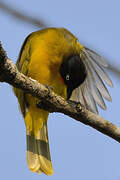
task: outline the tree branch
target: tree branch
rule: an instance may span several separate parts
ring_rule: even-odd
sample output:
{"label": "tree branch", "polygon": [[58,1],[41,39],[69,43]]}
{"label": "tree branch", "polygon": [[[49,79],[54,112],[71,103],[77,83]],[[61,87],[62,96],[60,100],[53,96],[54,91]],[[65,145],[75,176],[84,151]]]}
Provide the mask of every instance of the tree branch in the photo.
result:
{"label": "tree branch", "polygon": [[83,124],[88,125],[94,128],[104,134],[110,137],[119,142],[120,142],[120,128],[108,121],[89,111],[84,109],[80,104],[72,101],[67,101],[63,98],[59,96],[58,96],[52,91],[36,81],[24,75],[18,71],[16,67],[11,60],[7,57],[6,53],[2,47],[1,43],[0,46],[0,81],[8,83],[13,86],[21,89],[26,92],[31,94],[36,97],[40,100],[39,107],[46,110],[50,112],[60,112],[71,117],[76,120],[83,123]]}

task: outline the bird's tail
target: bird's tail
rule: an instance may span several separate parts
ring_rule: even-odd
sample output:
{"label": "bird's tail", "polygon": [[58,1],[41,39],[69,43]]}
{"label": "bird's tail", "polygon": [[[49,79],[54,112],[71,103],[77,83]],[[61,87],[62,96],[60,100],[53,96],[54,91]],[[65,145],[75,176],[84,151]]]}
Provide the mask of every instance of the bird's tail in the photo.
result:
{"label": "bird's tail", "polygon": [[27,161],[28,167],[29,167],[31,171],[39,173],[45,173],[47,175],[52,175],[53,173],[53,169],[50,155],[49,144],[48,137],[47,122],[44,122],[42,127],[39,131],[36,137],[33,133],[30,133],[27,129]]}

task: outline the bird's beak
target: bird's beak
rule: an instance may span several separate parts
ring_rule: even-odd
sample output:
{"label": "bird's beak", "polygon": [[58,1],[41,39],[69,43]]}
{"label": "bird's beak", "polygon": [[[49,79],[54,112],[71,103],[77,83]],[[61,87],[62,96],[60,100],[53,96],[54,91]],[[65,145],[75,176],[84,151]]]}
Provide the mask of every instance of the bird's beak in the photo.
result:
{"label": "bird's beak", "polygon": [[67,100],[70,99],[72,92],[71,88],[67,87]]}

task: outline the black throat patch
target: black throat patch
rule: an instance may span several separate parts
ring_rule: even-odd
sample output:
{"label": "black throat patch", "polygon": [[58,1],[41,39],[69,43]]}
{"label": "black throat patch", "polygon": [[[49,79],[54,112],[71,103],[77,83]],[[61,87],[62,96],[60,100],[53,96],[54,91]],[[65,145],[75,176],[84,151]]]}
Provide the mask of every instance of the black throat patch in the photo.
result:
{"label": "black throat patch", "polygon": [[66,83],[67,89],[67,99],[69,99],[72,93],[72,91],[83,83],[87,75],[86,67],[85,66],[82,59],[81,60],[80,55],[73,55],[64,60],[60,67],[59,71],[62,78],[63,78],[65,85]]}

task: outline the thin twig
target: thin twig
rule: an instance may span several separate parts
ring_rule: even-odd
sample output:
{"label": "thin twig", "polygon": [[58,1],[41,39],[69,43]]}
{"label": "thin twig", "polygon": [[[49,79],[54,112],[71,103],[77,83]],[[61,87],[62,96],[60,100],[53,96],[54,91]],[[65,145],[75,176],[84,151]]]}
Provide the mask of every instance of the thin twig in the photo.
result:
{"label": "thin twig", "polygon": [[42,28],[43,27],[47,27],[47,25],[44,21],[39,19],[39,20],[22,12],[22,13],[17,10],[16,10],[13,8],[9,6],[3,2],[0,2],[0,8],[1,10],[6,12],[14,18],[16,18],[25,22],[29,23],[29,24],[37,26]]}
{"label": "thin twig", "polygon": [[[10,15],[14,18],[18,18],[18,19],[26,22],[32,25],[34,25],[38,27],[47,27],[48,25],[42,20],[34,18],[31,16],[29,16],[22,12],[22,13],[17,10],[16,10],[13,8],[9,6],[3,2],[0,2],[0,8],[3,12],[4,11]],[[117,77],[120,78],[120,68],[117,67],[113,65],[113,63],[108,62],[108,70],[112,73]]]}
{"label": "thin twig", "polygon": [[83,124],[88,125],[94,128],[104,134],[105,134],[110,137],[119,142],[120,142],[120,128],[108,121],[104,119],[93,113],[86,110],[78,103],[73,102],[71,101],[67,101],[63,98],[59,96],[58,96],[52,91],[36,81],[26,76],[19,72],[13,62],[9,59],[8,59],[6,54],[3,49],[1,43],[0,46],[0,78],[1,82],[6,82],[13,86],[21,89],[26,92],[31,94],[36,97],[40,99],[39,107],[46,110],[50,112],[60,112],[71,117],[76,120],[83,123]]}
{"label": "thin twig", "polygon": [[108,62],[108,70],[116,76],[116,77],[120,79],[120,68],[116,67],[118,66],[113,65],[113,63]]}

